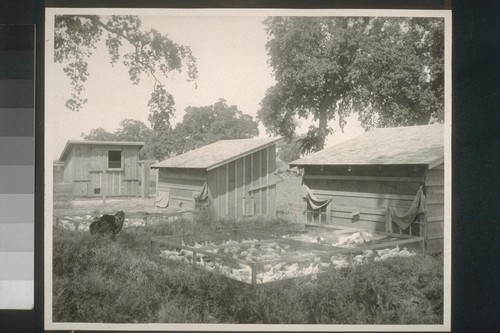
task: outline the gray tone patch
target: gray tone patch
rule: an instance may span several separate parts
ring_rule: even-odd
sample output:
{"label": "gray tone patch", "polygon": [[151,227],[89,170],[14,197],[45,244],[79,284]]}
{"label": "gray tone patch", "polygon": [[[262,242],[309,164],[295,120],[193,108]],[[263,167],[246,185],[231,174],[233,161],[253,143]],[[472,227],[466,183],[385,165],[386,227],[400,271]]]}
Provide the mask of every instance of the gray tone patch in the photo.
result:
{"label": "gray tone patch", "polygon": [[3,137],[0,141],[0,165],[34,165],[34,137],[13,137]]}
{"label": "gray tone patch", "polygon": [[0,165],[0,193],[7,194],[34,194],[34,166],[25,166],[21,165],[9,166]]}
{"label": "gray tone patch", "polygon": [[5,137],[9,136],[20,137],[30,137],[34,136],[34,108],[0,108],[0,136]]}
{"label": "gray tone patch", "polygon": [[34,106],[34,80],[0,80],[0,108],[29,108]]}
{"label": "gray tone patch", "polygon": [[34,252],[34,223],[0,223],[0,252]]}
{"label": "gray tone patch", "polygon": [[0,252],[0,267],[3,269],[0,269],[0,280],[28,280],[33,279],[34,273],[34,252]]}
{"label": "gray tone patch", "polygon": [[0,194],[0,211],[3,214],[8,214],[8,218],[4,217],[0,219],[0,223],[34,223],[34,194]]}

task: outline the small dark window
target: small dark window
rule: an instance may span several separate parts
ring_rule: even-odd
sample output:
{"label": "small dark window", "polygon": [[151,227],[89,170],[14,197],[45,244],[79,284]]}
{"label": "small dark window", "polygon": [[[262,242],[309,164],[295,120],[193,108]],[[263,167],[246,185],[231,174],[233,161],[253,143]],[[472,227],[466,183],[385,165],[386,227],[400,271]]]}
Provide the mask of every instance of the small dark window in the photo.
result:
{"label": "small dark window", "polygon": [[121,168],[121,151],[109,151],[108,154],[108,168]]}
{"label": "small dark window", "polygon": [[94,188],[94,194],[100,194],[100,188]]}

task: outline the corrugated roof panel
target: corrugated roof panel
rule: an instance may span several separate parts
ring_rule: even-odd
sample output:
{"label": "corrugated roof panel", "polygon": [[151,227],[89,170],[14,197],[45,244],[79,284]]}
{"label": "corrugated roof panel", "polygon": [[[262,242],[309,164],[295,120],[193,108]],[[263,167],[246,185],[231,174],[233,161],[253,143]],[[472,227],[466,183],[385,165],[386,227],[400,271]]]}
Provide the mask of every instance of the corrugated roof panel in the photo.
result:
{"label": "corrugated roof panel", "polygon": [[424,164],[429,165],[444,158],[444,126],[440,124],[419,126],[386,128],[377,128],[351,139],[335,145],[289,164],[292,166],[315,165],[376,165],[399,164]]}

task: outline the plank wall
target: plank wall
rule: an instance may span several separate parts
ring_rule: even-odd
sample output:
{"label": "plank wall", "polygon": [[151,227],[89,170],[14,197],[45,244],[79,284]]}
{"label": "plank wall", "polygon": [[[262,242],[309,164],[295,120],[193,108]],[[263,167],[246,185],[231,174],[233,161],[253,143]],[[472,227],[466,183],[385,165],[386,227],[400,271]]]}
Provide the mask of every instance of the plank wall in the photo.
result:
{"label": "plank wall", "polygon": [[276,168],[275,159],[276,161],[275,145],[268,147],[225,164],[209,171],[207,177],[210,201],[209,206],[209,211],[212,219],[231,218],[240,218],[244,216],[261,215],[267,215],[274,216],[276,213],[276,205],[275,201],[276,185],[275,173]]}
{"label": "plank wall", "polygon": [[427,209],[428,213],[427,215],[426,240],[427,251],[431,253],[442,252],[443,248],[444,222],[444,165],[442,164],[426,171],[426,187]]}
{"label": "plank wall", "polygon": [[[75,145],[69,154],[65,164],[64,175],[65,182],[71,182],[73,187],[73,194],[80,197],[87,196],[102,196],[104,193],[107,196],[136,196],[138,193],[138,157],[139,147],[103,146],[81,145]],[[108,169],[108,150],[118,150],[122,151],[122,168],[114,169]],[[99,195],[94,193],[95,188],[101,188]]]}
{"label": "plank wall", "polygon": [[172,168],[159,168],[158,175],[158,181],[157,190],[160,192],[166,192],[170,194],[169,207],[178,208],[185,210],[194,210],[195,206],[194,195],[200,193],[204,184],[207,180],[207,175],[206,171],[198,169]]}
{"label": "plank wall", "polygon": [[322,168],[317,166],[305,167],[304,182],[318,198],[332,198],[332,202],[328,206],[326,214],[306,214],[308,222],[333,224],[343,226],[360,228],[370,231],[385,231],[387,206],[392,206],[403,210],[409,207],[423,181],[424,168],[420,167],[388,166],[356,166],[352,167],[346,166],[326,166]]}

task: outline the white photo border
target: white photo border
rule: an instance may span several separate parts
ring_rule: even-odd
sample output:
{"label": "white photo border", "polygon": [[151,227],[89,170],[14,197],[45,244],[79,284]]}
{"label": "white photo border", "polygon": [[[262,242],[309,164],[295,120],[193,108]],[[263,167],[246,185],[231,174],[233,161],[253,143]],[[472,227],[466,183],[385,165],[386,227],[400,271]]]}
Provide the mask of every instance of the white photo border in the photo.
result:
{"label": "white photo border", "polygon": [[431,325],[352,325],[250,324],[127,324],[60,322],[53,322],[52,295],[52,274],[53,182],[52,164],[55,154],[50,143],[54,133],[50,133],[47,128],[54,116],[51,96],[45,95],[45,156],[44,228],[45,251],[44,256],[44,312],[45,330],[110,330],[143,331],[173,330],[178,331],[320,331],[439,331],[451,331],[451,226],[452,222],[451,199],[451,176],[452,94],[451,89],[452,85],[451,64],[452,17],[451,10],[404,10],[370,9],[171,9],[159,8],[155,9],[133,8],[45,8],[45,88],[51,85],[50,73],[54,70],[53,55],[54,49],[53,40],[55,15],[71,15],[92,14],[96,15],[183,16],[372,16],[395,17],[435,17],[444,18],[445,34],[445,154],[444,162],[445,178],[444,250],[443,254],[444,268],[444,293],[443,324]]}

